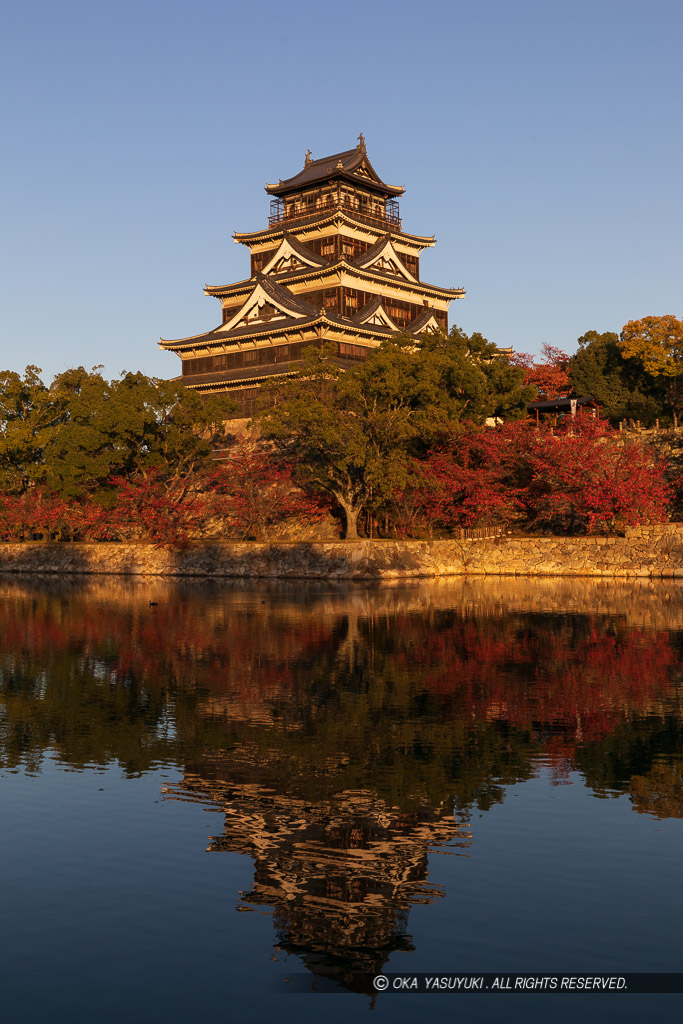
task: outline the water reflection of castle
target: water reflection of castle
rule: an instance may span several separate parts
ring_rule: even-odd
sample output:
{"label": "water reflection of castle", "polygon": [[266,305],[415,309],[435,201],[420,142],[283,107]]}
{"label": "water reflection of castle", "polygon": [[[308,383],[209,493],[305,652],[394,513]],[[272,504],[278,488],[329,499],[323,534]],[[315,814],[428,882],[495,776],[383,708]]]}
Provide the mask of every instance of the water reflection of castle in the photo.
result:
{"label": "water reflection of castle", "polygon": [[447,844],[451,853],[470,845],[470,832],[454,820],[451,809],[420,807],[410,812],[391,807],[370,790],[344,791],[322,801],[314,802],[269,789],[255,782],[225,782],[216,764],[186,773],[180,785],[166,791],[167,798],[194,799],[218,804],[225,815],[224,834],[212,838],[207,850],[246,853],[255,860],[254,883],[249,892],[241,894],[241,907],[272,906],[279,948],[299,955],[313,973],[349,983],[352,973],[377,974],[393,951],[413,949],[407,927],[411,903],[429,903],[444,894],[441,886],[428,880],[428,853]]}

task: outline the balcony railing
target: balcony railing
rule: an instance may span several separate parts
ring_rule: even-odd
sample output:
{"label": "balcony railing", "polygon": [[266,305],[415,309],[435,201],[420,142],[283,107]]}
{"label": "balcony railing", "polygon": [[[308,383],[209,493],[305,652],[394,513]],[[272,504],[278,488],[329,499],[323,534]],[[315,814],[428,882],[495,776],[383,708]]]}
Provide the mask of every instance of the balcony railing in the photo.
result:
{"label": "balcony railing", "polygon": [[272,200],[269,218],[269,228],[284,222],[307,221],[336,210],[346,211],[357,220],[384,228],[388,227],[401,230],[401,219],[399,213],[399,204],[394,200],[388,200],[385,210],[369,209],[351,198],[343,195],[339,198],[333,195],[308,203],[285,203],[281,200]]}

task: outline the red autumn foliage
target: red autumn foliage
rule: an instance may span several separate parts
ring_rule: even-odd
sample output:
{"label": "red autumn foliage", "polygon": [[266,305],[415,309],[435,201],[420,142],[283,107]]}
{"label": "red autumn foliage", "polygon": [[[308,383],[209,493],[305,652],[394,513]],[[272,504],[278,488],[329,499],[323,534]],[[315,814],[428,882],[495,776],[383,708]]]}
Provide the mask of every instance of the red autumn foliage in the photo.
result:
{"label": "red autumn foliage", "polygon": [[21,495],[0,495],[0,539],[21,541],[34,539],[141,540],[167,546],[182,546],[197,538],[264,538],[268,531],[293,518],[303,519],[307,525],[321,520],[329,510],[328,504],[319,498],[305,494],[293,482],[290,466],[273,461],[266,453],[241,451],[207,474],[184,477],[171,476],[158,469],[128,477],[114,477],[110,482],[114,488],[107,506],[94,502],[68,502],[46,488],[34,488]]}
{"label": "red autumn foliage", "polygon": [[330,509],[326,499],[304,493],[293,483],[291,465],[272,459],[268,454],[257,451],[240,451],[233,455],[212,473],[208,481],[213,497],[213,511],[215,516],[223,522],[231,535],[241,538],[252,536],[263,540],[268,530],[289,519],[303,519],[307,525],[319,522]]}
{"label": "red autumn foliage", "polygon": [[524,385],[534,387],[537,393],[537,400],[549,400],[568,395],[571,390],[571,384],[566,369],[569,357],[563,350],[545,343],[542,347],[542,357],[540,361],[536,361],[533,355],[526,353],[515,353],[511,359],[512,364],[525,368]]}
{"label": "red autumn foliage", "polygon": [[608,425],[590,419],[577,422],[558,435],[549,429],[541,431],[527,428],[528,442],[520,452],[521,469],[528,481],[522,501],[529,526],[556,527],[572,532],[583,526],[589,533],[617,526],[664,521],[673,490],[665,480],[665,466],[640,442],[622,440]]}
{"label": "red autumn foliage", "polygon": [[521,507],[519,491],[508,479],[510,472],[510,454],[502,430],[484,430],[470,429],[462,435],[445,450],[432,453],[425,462],[414,462],[414,483],[401,502],[405,513],[409,508],[415,520],[424,519],[429,525],[449,529],[455,527],[507,523],[517,516]]}
{"label": "red autumn foliage", "polygon": [[113,481],[117,486],[116,504],[104,517],[105,528],[114,530],[120,536],[133,535],[156,543],[173,546],[184,545],[194,538],[206,537],[243,539],[249,537],[263,539],[269,530],[294,517],[305,518],[307,523],[319,521],[326,514],[327,506],[300,491],[293,483],[290,466],[275,462],[265,453],[240,451],[203,477],[190,480],[165,480],[162,474],[154,473],[132,479],[118,478]]}
{"label": "red autumn foliage", "polygon": [[524,528],[552,529],[558,532],[595,532],[627,525],[664,521],[672,490],[664,478],[665,466],[637,441],[625,441],[606,424],[590,419],[576,420],[559,431],[525,422],[510,423],[493,430],[472,428],[453,440],[444,450],[432,453],[424,463],[416,463],[412,488],[402,499],[405,506],[414,508],[425,527],[449,530],[454,527],[517,521]]}
{"label": "red autumn foliage", "polygon": [[130,478],[116,477],[112,481],[117,487],[115,504],[103,514],[99,526],[123,539],[131,538],[148,540],[163,545],[176,546],[186,544],[193,535],[201,532],[211,514],[211,504],[206,494],[191,486],[187,481],[167,481],[159,471],[153,471]]}
{"label": "red autumn foliage", "polygon": [[69,520],[72,513],[69,504],[55,493],[44,487],[38,487],[19,495],[6,494],[0,495],[0,539],[17,541],[30,540],[35,536],[50,537],[69,530]]}

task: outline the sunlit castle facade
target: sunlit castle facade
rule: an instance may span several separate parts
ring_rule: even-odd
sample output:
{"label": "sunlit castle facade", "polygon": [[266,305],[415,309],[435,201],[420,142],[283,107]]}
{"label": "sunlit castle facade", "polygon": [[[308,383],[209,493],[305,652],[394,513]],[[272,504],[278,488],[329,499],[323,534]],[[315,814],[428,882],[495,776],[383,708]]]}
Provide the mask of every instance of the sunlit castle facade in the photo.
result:
{"label": "sunlit castle facade", "polygon": [[240,416],[252,415],[259,392],[266,383],[297,373],[304,348],[333,342],[340,367],[363,360],[388,337],[405,332],[416,337],[431,328],[448,328],[448,308],[453,299],[464,297],[464,289],[429,285],[420,280],[420,253],[435,244],[435,236],[419,236],[403,231],[397,198],[405,189],[384,183],[370,163],[362,134],[356,148],[317,160],[306,154],[304,167],[296,176],[265,186],[271,198],[268,227],[254,232],[235,232],[234,240],[250,249],[251,277],[232,284],[205,287],[205,293],[221,301],[222,325],[204,334],[176,340],[160,340],[160,348],[177,353],[182,361],[182,383],[201,393],[229,393],[237,403]]}

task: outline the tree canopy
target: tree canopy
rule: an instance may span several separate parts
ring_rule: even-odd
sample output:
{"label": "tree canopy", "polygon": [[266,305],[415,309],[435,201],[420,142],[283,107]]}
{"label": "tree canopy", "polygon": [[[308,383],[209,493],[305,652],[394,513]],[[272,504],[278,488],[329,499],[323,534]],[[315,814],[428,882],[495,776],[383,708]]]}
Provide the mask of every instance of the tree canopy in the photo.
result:
{"label": "tree canopy", "polygon": [[[572,419],[564,439],[521,423],[531,399],[573,392],[598,398],[610,420],[626,417],[652,422],[668,404],[675,410],[681,374],[675,374],[678,321],[671,317],[629,322],[621,335],[590,331],[581,337],[574,357],[546,344],[540,360],[522,354],[511,358],[477,332],[470,335],[459,329],[390,337],[362,363],[340,358],[335,346],[309,347],[298,374],[267,390],[249,444],[226,442],[225,422],[236,408],[227,394],[205,399],[178,381],[163,381],[130,372],[108,382],[97,367],[67,369],[46,386],[37,367],[0,374],[0,536],[6,538],[57,537],[111,539],[142,537],[181,543],[200,536],[266,536],[276,529],[299,529],[292,521],[316,523],[332,508],[350,538],[357,537],[359,524],[369,536],[423,535],[455,526],[510,522],[546,530],[566,521],[566,529],[615,529],[633,513],[640,521],[661,518],[669,495],[663,480],[664,466],[601,428],[594,437]],[[668,344],[666,373],[643,350],[629,355],[626,342]],[[222,448],[220,469],[216,464],[216,448]]]}
{"label": "tree canopy", "polygon": [[683,405],[683,388],[681,384],[683,377],[683,321],[672,315],[648,316],[638,320],[630,321],[622,328],[620,344],[621,351],[626,358],[639,361],[645,372],[655,378],[664,382],[666,386],[666,401],[675,416]]}
{"label": "tree canopy", "polygon": [[109,383],[96,367],[89,371],[80,366],[57,375],[49,387],[42,382],[39,367],[28,366],[23,377],[9,371],[0,375],[0,482],[7,493],[23,493],[31,483],[43,483],[68,499],[107,492],[111,478],[154,469],[173,475],[188,473],[212,451],[212,441],[223,433],[223,422],[236,406],[224,395],[205,401],[178,382],[159,380],[130,372]]}
{"label": "tree canopy", "polygon": [[568,394],[571,388],[571,384],[567,371],[569,356],[560,348],[544,343],[542,347],[541,359],[537,360],[530,353],[515,353],[512,358],[512,364],[523,368],[525,374],[523,380],[524,385],[534,390],[534,400],[551,400]]}
{"label": "tree canopy", "polygon": [[575,394],[591,396],[604,404],[601,414],[614,422],[624,419],[634,419],[649,424],[664,414],[665,400],[665,386],[646,372],[638,362],[624,355],[618,334],[613,332],[600,333],[591,329],[578,339],[579,349],[570,359],[567,366],[569,377]]}
{"label": "tree canopy", "polygon": [[357,517],[363,507],[379,512],[394,500],[397,492],[405,486],[414,456],[424,455],[441,437],[452,434],[463,420],[482,424],[488,416],[522,416],[530,393],[522,386],[523,372],[478,333],[469,337],[455,326],[450,333],[432,332],[416,343],[409,335],[388,340],[362,364],[350,370],[341,370],[330,349],[309,350],[306,364],[295,381],[280,389],[273,405],[262,410],[259,420],[261,432],[295,463],[300,482],[331,494],[344,515],[347,537],[357,536]]}
{"label": "tree canopy", "polygon": [[646,371],[654,376],[677,377],[683,373],[683,321],[671,315],[648,316],[638,320],[630,321],[622,327],[620,348],[626,357],[639,359]]}

